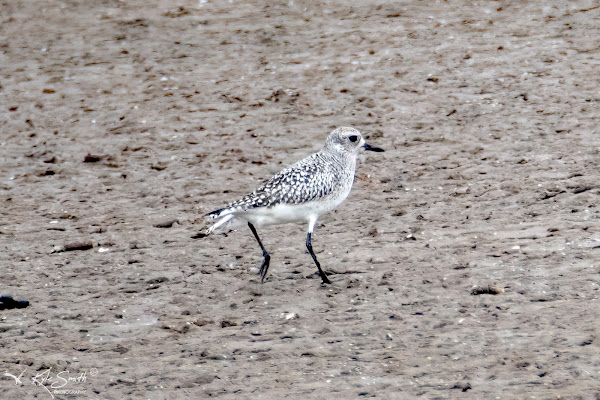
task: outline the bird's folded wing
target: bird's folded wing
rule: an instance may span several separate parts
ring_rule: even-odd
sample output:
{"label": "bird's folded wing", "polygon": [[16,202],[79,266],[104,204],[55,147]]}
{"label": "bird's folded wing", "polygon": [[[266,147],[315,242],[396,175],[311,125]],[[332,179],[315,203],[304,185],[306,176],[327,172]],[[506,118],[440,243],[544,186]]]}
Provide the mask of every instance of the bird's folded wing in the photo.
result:
{"label": "bird's folded wing", "polygon": [[285,169],[271,178],[253,192],[230,204],[227,208],[238,208],[244,210],[260,207],[272,207],[279,204],[301,204],[325,197],[333,191],[338,179],[337,174],[333,173],[329,164],[325,163],[316,154]]}

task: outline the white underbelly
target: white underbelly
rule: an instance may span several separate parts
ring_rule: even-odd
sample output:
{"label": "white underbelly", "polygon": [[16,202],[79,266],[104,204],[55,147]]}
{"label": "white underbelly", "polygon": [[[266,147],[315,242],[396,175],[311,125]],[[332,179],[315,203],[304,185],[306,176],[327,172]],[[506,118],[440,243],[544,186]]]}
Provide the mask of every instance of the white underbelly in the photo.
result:
{"label": "white underbelly", "polygon": [[345,193],[340,193],[338,196],[320,201],[309,202],[296,205],[282,204],[269,208],[255,208],[244,212],[236,213],[236,216],[247,220],[254,225],[260,226],[280,224],[299,221],[307,221],[312,217],[317,217],[321,214],[332,210],[342,203],[348,195],[349,190]]}

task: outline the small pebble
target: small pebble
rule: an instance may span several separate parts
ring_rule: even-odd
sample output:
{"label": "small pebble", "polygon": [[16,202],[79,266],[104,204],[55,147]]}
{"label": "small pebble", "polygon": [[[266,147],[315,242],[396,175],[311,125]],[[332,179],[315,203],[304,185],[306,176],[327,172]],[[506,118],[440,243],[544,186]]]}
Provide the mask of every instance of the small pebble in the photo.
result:
{"label": "small pebble", "polygon": [[283,315],[286,320],[289,320],[298,319],[299,317],[297,313],[287,313]]}

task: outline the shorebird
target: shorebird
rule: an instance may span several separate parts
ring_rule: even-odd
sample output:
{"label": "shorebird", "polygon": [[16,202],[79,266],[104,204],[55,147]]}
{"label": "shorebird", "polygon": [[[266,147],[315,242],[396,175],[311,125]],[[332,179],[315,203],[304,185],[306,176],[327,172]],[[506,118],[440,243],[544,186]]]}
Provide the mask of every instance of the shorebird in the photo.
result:
{"label": "shorebird", "polygon": [[382,153],[385,150],[367,144],[358,130],[350,127],[341,127],[332,131],[327,138],[324,147],[319,151],[286,168],[265,182],[255,191],[228,205],[204,215],[213,224],[207,229],[207,234],[246,222],[263,252],[263,259],[259,272],[263,283],[270,265],[270,255],[265,248],[254,226],[259,227],[298,221],[308,221],[308,229],[305,245],[317,267],[323,283],[331,283],[321,266],[312,248],[311,237],[319,216],[339,206],[347,197],[350,192],[355,176],[357,157],[361,149]]}

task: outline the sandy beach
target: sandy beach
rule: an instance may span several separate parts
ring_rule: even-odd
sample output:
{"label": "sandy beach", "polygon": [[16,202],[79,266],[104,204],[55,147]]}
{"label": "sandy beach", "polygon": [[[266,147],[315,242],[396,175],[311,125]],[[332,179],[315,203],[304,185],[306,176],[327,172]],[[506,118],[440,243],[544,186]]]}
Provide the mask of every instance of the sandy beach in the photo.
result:
{"label": "sandy beach", "polygon": [[[600,399],[600,223],[600,129],[600,8],[591,1],[384,2],[234,1],[3,1],[0,14],[0,294],[31,302],[26,309],[0,310],[0,397],[7,399],[299,399],[448,399]],[[314,250],[333,284],[322,285],[304,245],[306,225],[292,224],[264,228],[258,232],[272,255],[270,273],[263,285],[256,273],[263,256],[249,229],[193,239],[203,226],[202,215],[248,193],[276,171],[320,149],[328,133],[337,126],[353,126],[386,152],[363,155],[351,195],[341,207],[320,219],[313,240]]]}

